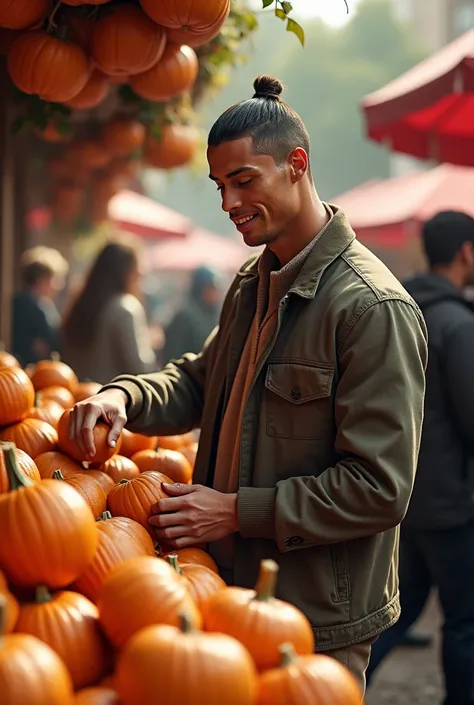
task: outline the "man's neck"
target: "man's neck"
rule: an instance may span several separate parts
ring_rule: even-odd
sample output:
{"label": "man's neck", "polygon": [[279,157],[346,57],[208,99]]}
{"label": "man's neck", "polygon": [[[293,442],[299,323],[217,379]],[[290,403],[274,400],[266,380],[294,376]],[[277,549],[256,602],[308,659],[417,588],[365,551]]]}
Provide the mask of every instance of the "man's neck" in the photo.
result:
{"label": "man's neck", "polygon": [[432,273],[445,279],[451,283],[455,287],[460,290],[464,290],[464,277],[458,270],[444,267],[437,267],[432,269]]}
{"label": "man's neck", "polygon": [[290,234],[279,237],[278,242],[272,243],[269,247],[277,257],[282,267],[284,266],[300,253],[322,230],[327,224],[331,217],[327,209],[314,190],[306,207],[302,208],[298,217],[292,224]]}

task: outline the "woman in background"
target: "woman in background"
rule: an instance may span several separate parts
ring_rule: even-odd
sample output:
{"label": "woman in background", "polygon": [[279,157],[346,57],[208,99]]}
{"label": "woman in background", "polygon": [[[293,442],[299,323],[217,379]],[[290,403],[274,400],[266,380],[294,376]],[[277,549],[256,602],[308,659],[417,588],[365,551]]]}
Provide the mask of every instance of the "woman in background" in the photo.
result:
{"label": "woman in background", "polygon": [[156,359],[150,342],[144,309],[140,301],[140,272],[138,250],[132,245],[113,242],[105,246],[93,264],[82,290],[66,315],[63,323],[61,351],[63,359],[75,370],[81,381],[89,380],[105,384],[117,375],[125,373],[140,374],[156,369]]}

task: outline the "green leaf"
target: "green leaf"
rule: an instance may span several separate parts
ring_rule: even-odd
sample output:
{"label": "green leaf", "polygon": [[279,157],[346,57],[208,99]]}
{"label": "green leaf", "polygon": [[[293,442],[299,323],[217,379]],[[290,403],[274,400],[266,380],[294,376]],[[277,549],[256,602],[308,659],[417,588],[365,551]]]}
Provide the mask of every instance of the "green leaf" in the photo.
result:
{"label": "green leaf", "polygon": [[264,9],[268,7],[273,4],[274,0],[262,0],[262,5]]}
{"label": "green leaf", "polygon": [[285,0],[280,3],[285,14],[287,15],[293,10],[293,6],[291,2],[288,2]]}
{"label": "green leaf", "polygon": [[287,17],[285,13],[282,9],[278,8],[276,8],[275,11],[275,15],[283,21],[284,21],[288,18]]}
{"label": "green leaf", "polygon": [[11,128],[14,134],[18,134],[21,130],[27,126],[27,120],[23,117],[17,117],[13,122]]}
{"label": "green leaf", "polygon": [[295,34],[298,38],[303,48],[305,44],[305,36],[303,28],[295,21],[288,17],[287,26],[287,32],[291,32]]}

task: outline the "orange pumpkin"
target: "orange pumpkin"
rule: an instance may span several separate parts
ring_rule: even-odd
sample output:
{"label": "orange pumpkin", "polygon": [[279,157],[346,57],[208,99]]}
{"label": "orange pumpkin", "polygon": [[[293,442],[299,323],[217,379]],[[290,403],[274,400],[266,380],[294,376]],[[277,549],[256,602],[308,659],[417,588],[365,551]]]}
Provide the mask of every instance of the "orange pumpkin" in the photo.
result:
{"label": "orange pumpkin", "polygon": [[113,155],[120,157],[126,157],[142,147],[145,139],[146,133],[144,125],[138,121],[128,118],[115,118],[104,125],[104,141],[106,146]]}
{"label": "orange pumpkin", "polygon": [[35,463],[42,479],[52,479],[54,471],[59,470],[62,472],[63,476],[67,478],[82,472],[84,471],[83,465],[73,460],[66,455],[56,451],[51,451],[49,452],[43,453],[35,457]]}
{"label": "orange pumpkin", "polygon": [[[96,527],[99,539],[98,548],[92,562],[78,579],[75,584],[75,588],[94,602],[96,602],[104,583],[115,568],[129,559],[137,556],[154,555],[154,546],[148,534],[138,523],[122,518],[112,518],[110,513],[105,512],[103,520],[97,522]],[[136,525],[134,527],[121,524],[118,520],[127,521]]]}
{"label": "orange pumpkin", "polygon": [[164,29],[153,22],[137,7],[130,5],[119,5],[99,19],[96,23],[92,39],[92,56],[100,70],[107,74],[131,76],[147,70],[157,63],[164,51],[166,44],[166,33]]}
{"label": "orange pumpkin", "polygon": [[46,422],[35,418],[27,418],[0,431],[0,440],[13,442],[17,447],[25,451],[29,455],[34,458],[43,453],[55,450],[58,439],[58,435],[55,428]]}
{"label": "orange pumpkin", "polygon": [[158,449],[155,451],[149,450],[141,451],[133,456],[132,460],[141,472],[154,471],[159,472],[170,478],[174,482],[178,483],[191,484],[193,471],[189,462],[180,451]]}
{"label": "orange pumpkin", "polygon": [[167,28],[169,41],[196,47],[201,46],[218,34],[230,11],[230,0],[182,0],[178,5],[172,0],[162,0],[158,3],[153,0],[140,0],[142,8],[153,21]]}
{"label": "orange pumpkin", "polygon": [[[15,456],[18,467],[23,474],[34,482],[41,482],[41,477],[38,469],[32,458],[22,450],[15,448]],[[0,494],[2,494],[9,491],[10,487],[9,479],[5,463],[3,452],[0,447]]]}
{"label": "orange pumpkin", "polygon": [[[116,568],[106,581],[101,590],[97,602],[101,623],[109,639],[114,646],[121,647],[131,636],[144,627],[155,624],[164,624],[177,625],[183,612],[189,613],[196,624],[201,624],[201,617],[180,576],[162,559],[149,556],[140,556],[130,559]],[[126,620],[120,617],[126,614]]]}
{"label": "orange pumpkin", "polygon": [[19,361],[12,355],[5,350],[3,343],[0,343],[0,370],[4,368],[17,368],[21,367]]}
{"label": "orange pumpkin", "polygon": [[153,449],[157,446],[156,437],[149,437],[139,434],[133,433],[126,429],[124,429],[122,433],[121,455],[131,458],[136,453],[142,450]]}
{"label": "orange pumpkin", "polygon": [[311,626],[306,617],[295,607],[274,597],[278,570],[278,565],[273,560],[264,560],[261,564],[260,574],[255,590],[231,587],[213,594],[202,606],[205,631],[214,631],[228,634],[239,640],[250,652],[258,669],[262,671],[277,667],[280,661],[279,647],[282,643],[291,641],[299,655],[306,655],[314,653],[314,638]]}
{"label": "orange pumpkin", "polygon": [[50,386],[42,389],[38,396],[38,399],[51,399],[62,405],[64,409],[72,408],[75,404],[75,400],[73,394],[69,390],[64,387],[58,386]]}
{"label": "orange pumpkin", "polygon": [[34,403],[34,388],[28,376],[22,369],[13,367],[5,367],[0,370],[0,426],[6,426],[18,422],[24,418]]}
{"label": "orange pumpkin", "polygon": [[90,57],[92,38],[96,20],[91,16],[85,16],[67,8],[63,8],[63,12],[66,22],[68,39],[81,48],[82,48],[86,55]]}
{"label": "orange pumpkin", "polygon": [[88,81],[82,90],[70,100],[65,102],[66,107],[76,109],[89,109],[99,106],[105,99],[109,92],[109,84],[105,74],[95,69],[92,73]]}
{"label": "orange pumpkin", "polygon": [[62,0],[62,1],[65,5],[74,6],[92,5],[96,5],[96,6],[105,4],[111,0]]}
{"label": "orange pumpkin", "polygon": [[[1,638],[2,634],[6,634],[12,632],[18,619],[19,610],[19,606],[17,601],[10,591],[9,592],[7,581],[0,570],[0,599],[4,599],[3,617],[4,621],[3,628],[0,623],[0,649],[1,647]],[[2,608],[0,604],[0,614],[2,610]]]}
{"label": "orange pumpkin", "polygon": [[162,169],[171,169],[180,167],[189,163],[194,157],[197,147],[197,131],[194,127],[173,123],[164,126],[161,131],[160,139],[158,140],[151,136],[147,138],[144,151],[145,159],[149,166]]}
{"label": "orange pumpkin", "polygon": [[96,686],[98,687],[87,688],[76,693],[75,705],[120,705],[119,697],[116,691],[108,687]]}
{"label": "orange pumpkin", "polygon": [[8,54],[7,61],[8,71],[11,78],[17,87],[25,93],[37,95],[45,101],[62,102],[69,100],[79,93],[87,83],[90,71],[89,62],[84,52],[79,46],[41,31],[22,33],[13,43]]}
{"label": "orange pumpkin", "polygon": [[94,382],[84,382],[79,384],[75,393],[75,401],[78,402],[83,401],[88,398],[97,394],[100,390],[102,385],[98,383]]}
{"label": "orange pumpkin", "polygon": [[49,11],[50,7],[49,0],[0,0],[0,26],[5,28],[14,29],[25,29],[35,25],[45,18]]}
{"label": "orange pumpkin", "polygon": [[114,488],[117,483],[106,473],[100,470],[94,470],[89,469],[84,471],[87,475],[93,478],[102,488],[107,496],[110,490]]}
{"label": "orange pumpkin", "polygon": [[148,523],[151,513],[151,507],[158,501],[167,496],[162,487],[162,483],[171,483],[171,479],[158,472],[146,472],[131,480],[123,480],[110,491],[107,498],[108,507],[113,515],[127,517],[136,521],[144,527],[153,538],[154,530]]}
{"label": "orange pumpkin", "polygon": [[42,395],[37,395],[34,406],[30,410],[28,413],[28,418],[36,418],[45,421],[55,428],[57,428],[58,422],[64,411],[64,408],[57,402],[51,399],[45,399],[40,396]]}
{"label": "orange pumpkin", "polygon": [[204,566],[188,564],[180,564],[176,553],[168,555],[167,561],[183,579],[190,594],[199,609],[208,597],[225,588],[226,584],[218,574]]}
{"label": "orange pumpkin", "polygon": [[34,586],[47,583],[52,589],[69,585],[83,572],[94,556],[98,541],[94,518],[89,507],[79,494],[65,482],[46,480],[36,484],[22,474],[16,463],[13,444],[4,444],[2,446],[10,484],[10,492],[0,495],[0,563],[8,579],[20,586]]}
{"label": "orange pumpkin", "polygon": [[115,484],[117,484],[123,479],[131,480],[132,479],[139,476],[140,471],[135,462],[131,459],[121,455],[115,455],[103,464],[100,469],[109,476],[111,477]]}
{"label": "orange pumpkin", "polygon": [[84,596],[71,591],[60,591],[52,595],[46,587],[38,587],[35,602],[21,605],[16,631],[36,637],[53,649],[62,660],[68,670],[76,689],[86,687],[95,683],[107,672],[109,657],[99,623],[97,608]]}
{"label": "orange pumpkin", "polygon": [[223,705],[254,705],[258,686],[257,674],[250,655],[237,640],[222,634],[208,634],[194,630],[192,618],[182,615],[181,629],[171,626],[150,626],[132,637],[119,656],[115,681],[122,705],[149,705],[151,693],[159,693],[159,705],[174,705],[179,702],[188,705]]}
{"label": "orange pumpkin", "polygon": [[5,622],[5,608],[6,600],[4,596],[0,594],[0,677],[2,704],[7,705],[14,705],[23,703],[31,705],[74,705],[74,698],[72,682],[66,667],[56,653],[47,645],[31,635],[17,633],[13,634],[5,634],[4,626]]}
{"label": "orange pumpkin", "polygon": [[[108,443],[108,438],[110,431],[110,426],[103,422],[99,421],[96,425],[93,432],[96,451],[92,461],[97,464],[103,464],[116,453],[120,450],[121,438],[119,437],[115,448],[110,447]],[[65,411],[58,424],[58,443],[60,450],[67,454],[77,461],[82,462],[88,460],[85,454],[78,444],[76,440],[69,438],[69,427],[71,411],[69,409]]]}
{"label": "orange pumpkin", "polygon": [[59,469],[53,472],[53,479],[66,482],[78,492],[90,507],[95,518],[101,516],[106,509],[107,500],[106,495],[100,484],[85,472],[65,478]]}
{"label": "orange pumpkin", "polygon": [[166,558],[170,555],[176,554],[181,565],[186,564],[198,565],[206,567],[216,573],[219,572],[217,565],[211,556],[204,551],[198,548],[184,548],[171,553],[167,553],[162,557]]}
{"label": "orange pumpkin", "polygon": [[181,447],[179,450],[186,458],[190,464],[193,470],[194,470],[197,455],[198,447],[198,442],[194,442],[187,446]]}
{"label": "orange pumpkin", "polygon": [[158,63],[147,71],[131,78],[130,84],[135,93],[145,99],[160,102],[168,101],[186,91],[191,89],[197,78],[199,66],[197,56],[193,49],[184,45],[168,44],[163,55]]}
{"label": "orange pumpkin", "polygon": [[78,381],[77,376],[70,366],[61,361],[58,355],[53,353],[50,359],[40,361],[34,365],[32,372],[31,380],[36,390],[43,390],[43,389],[57,386],[67,388],[73,395],[77,389]]}
{"label": "orange pumpkin", "polygon": [[324,655],[311,655],[299,657],[290,643],[282,644],[279,650],[281,655],[280,668],[271,669],[262,674],[259,685],[259,694],[256,705],[313,705],[317,703],[329,703],[333,705],[362,705],[362,694],[356,681],[351,672],[336,660]]}
{"label": "orange pumpkin", "polygon": [[68,154],[68,158],[73,165],[92,170],[97,170],[105,168],[109,164],[111,156],[104,147],[102,140],[91,138],[78,141],[70,147]]}
{"label": "orange pumpkin", "polygon": [[156,443],[157,447],[164,449],[173,450],[180,450],[182,447],[195,442],[195,438],[194,433],[191,432],[180,435],[162,436],[156,437]]}

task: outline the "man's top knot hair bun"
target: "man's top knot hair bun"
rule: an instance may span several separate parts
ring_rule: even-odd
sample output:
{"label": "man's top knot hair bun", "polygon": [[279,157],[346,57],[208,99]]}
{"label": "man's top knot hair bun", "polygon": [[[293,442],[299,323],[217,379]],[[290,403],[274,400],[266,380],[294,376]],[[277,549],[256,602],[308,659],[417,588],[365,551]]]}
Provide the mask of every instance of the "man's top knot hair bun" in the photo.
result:
{"label": "man's top knot hair bun", "polygon": [[255,92],[253,98],[273,99],[279,101],[284,89],[284,87],[280,80],[274,77],[268,76],[258,76],[253,83]]}

